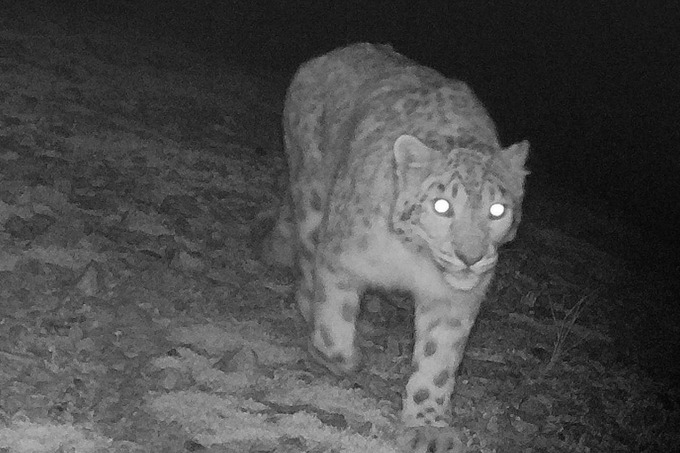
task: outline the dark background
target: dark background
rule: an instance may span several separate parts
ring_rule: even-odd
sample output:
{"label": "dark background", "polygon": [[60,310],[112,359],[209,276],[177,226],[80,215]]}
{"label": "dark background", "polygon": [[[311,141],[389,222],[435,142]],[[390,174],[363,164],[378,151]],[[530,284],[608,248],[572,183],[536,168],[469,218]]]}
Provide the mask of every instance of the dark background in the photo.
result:
{"label": "dark background", "polygon": [[39,2],[25,0],[20,8],[34,8],[36,16],[64,18],[74,32],[96,31],[97,22],[104,20],[124,32],[143,33],[150,37],[179,39],[204,54],[207,62],[229,60],[287,79],[302,61],[343,44],[360,41],[389,42],[402,53],[445,74],[468,82],[486,105],[497,123],[504,146],[527,137],[532,145],[530,184],[548,186],[578,197],[585,205],[599,199],[606,207],[624,212],[625,222],[645,228],[644,242],[630,246],[641,249],[637,264],[670,271],[671,278],[680,274],[676,235],[680,221],[679,209],[680,177],[680,107],[678,59],[680,55],[680,6],[676,1],[455,1],[397,1],[256,0],[246,1],[204,0]]}

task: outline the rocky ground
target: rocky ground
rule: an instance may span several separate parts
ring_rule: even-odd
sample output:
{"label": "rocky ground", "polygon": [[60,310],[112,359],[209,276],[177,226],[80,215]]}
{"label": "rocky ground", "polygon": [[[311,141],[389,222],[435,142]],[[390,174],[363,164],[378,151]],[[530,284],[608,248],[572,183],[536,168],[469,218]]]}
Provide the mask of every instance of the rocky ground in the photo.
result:
{"label": "rocky ground", "polygon": [[[227,62],[208,67],[199,56],[180,46],[95,27],[87,33],[68,33],[56,22],[15,20],[6,16],[0,26],[0,452],[392,452],[397,450],[400,397],[409,367],[412,312],[406,297],[370,294],[364,302],[361,342],[371,364],[351,379],[337,379],[310,361],[304,351],[306,328],[291,299],[292,275],[259,264],[253,252],[262,220],[277,209],[284,166],[279,140],[280,84]],[[469,345],[453,403],[458,425],[468,452],[667,452],[680,450],[679,394],[662,380],[645,373],[672,345],[654,345],[659,330],[676,328],[657,303],[665,297],[659,286],[638,284],[643,279],[622,261],[587,241],[590,232],[626,235],[611,215],[552,200],[540,194],[527,196],[527,214],[517,241],[504,250],[497,278]],[[654,331],[636,328],[650,310],[656,314]]]}

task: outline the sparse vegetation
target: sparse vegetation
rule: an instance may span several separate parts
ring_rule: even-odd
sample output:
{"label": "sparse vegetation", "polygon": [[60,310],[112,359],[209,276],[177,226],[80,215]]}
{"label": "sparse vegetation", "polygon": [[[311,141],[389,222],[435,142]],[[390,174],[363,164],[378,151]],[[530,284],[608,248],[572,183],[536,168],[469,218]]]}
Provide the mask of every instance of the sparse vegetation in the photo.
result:
{"label": "sparse vegetation", "polygon": [[[558,329],[557,331],[553,349],[550,359],[544,370],[547,374],[561,358],[565,350],[568,338],[573,331],[580,314],[586,306],[587,302],[594,294],[589,294],[580,298],[576,304],[567,311],[563,319],[559,319],[555,311],[554,305],[550,302],[550,307],[553,320]],[[588,341],[587,337],[581,341]],[[578,346],[573,344],[572,349]]]}

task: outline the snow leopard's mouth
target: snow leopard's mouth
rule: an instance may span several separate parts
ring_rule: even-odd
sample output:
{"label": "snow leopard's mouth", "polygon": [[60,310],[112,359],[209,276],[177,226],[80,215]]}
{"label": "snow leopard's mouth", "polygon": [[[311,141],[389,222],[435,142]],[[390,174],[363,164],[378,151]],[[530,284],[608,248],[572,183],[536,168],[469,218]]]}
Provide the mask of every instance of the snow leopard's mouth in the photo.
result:
{"label": "snow leopard's mouth", "polygon": [[444,277],[446,282],[451,286],[456,289],[465,290],[469,290],[475,287],[478,283],[481,277],[482,276],[466,269],[465,271],[453,273],[445,273]]}
{"label": "snow leopard's mouth", "polygon": [[497,260],[496,256],[490,256],[486,257],[471,267],[467,266],[459,261],[455,261],[445,255],[435,254],[435,262],[437,266],[443,274],[446,282],[454,288],[462,290],[467,290],[471,289],[477,285],[482,277],[488,272],[493,269]]}
{"label": "snow leopard's mouth", "polygon": [[494,267],[497,261],[498,255],[490,248],[487,254],[477,262],[470,266],[467,265],[453,255],[453,253],[444,253],[438,250],[433,253],[434,258],[438,265],[443,267],[447,271],[461,272],[468,271],[478,275],[483,274]]}

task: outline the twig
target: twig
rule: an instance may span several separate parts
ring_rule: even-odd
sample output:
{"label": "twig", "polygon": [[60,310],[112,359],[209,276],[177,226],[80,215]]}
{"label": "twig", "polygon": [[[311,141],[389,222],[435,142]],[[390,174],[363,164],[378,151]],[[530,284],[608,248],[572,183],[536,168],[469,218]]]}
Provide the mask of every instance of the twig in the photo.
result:
{"label": "twig", "polygon": [[558,322],[551,303],[551,310],[555,323],[559,325],[556,341],[555,342],[550,360],[544,370],[544,374],[550,371],[561,357],[565,350],[567,339],[573,330],[577,320],[585,307],[587,301],[597,292],[594,291],[583,296],[566,314],[562,321]]}

